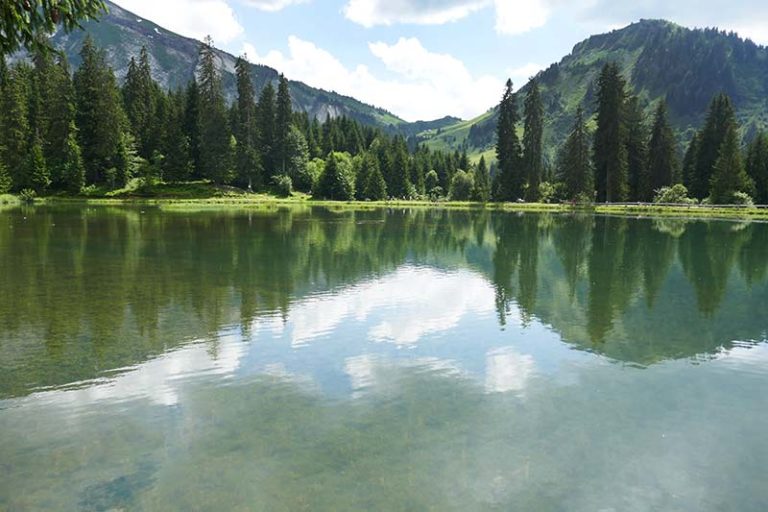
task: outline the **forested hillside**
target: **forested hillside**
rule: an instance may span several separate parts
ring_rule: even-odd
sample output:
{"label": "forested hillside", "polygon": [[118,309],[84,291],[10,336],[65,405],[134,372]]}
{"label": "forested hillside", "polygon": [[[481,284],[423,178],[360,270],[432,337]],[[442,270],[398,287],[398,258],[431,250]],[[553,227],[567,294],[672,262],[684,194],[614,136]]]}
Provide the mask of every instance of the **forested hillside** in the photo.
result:
{"label": "forested hillside", "polygon": [[[563,143],[572,125],[577,109],[582,107],[588,119],[595,113],[597,80],[604,64],[616,62],[631,91],[638,95],[639,107],[649,116],[662,98],[666,98],[671,123],[679,140],[686,143],[703,123],[708,103],[715,94],[724,92],[732,99],[743,134],[748,141],[759,129],[768,125],[768,49],[736,35],[713,29],[689,29],[662,20],[643,20],[625,28],[590,38],[576,45],[570,54],[537,75],[545,111],[544,144],[549,161],[554,162],[557,148]],[[483,153],[495,145],[495,128],[499,113],[495,108],[473,120],[461,122],[441,129],[422,132],[419,138],[433,148],[448,149],[467,148],[470,153]],[[524,85],[520,91],[523,95],[528,91]]]}

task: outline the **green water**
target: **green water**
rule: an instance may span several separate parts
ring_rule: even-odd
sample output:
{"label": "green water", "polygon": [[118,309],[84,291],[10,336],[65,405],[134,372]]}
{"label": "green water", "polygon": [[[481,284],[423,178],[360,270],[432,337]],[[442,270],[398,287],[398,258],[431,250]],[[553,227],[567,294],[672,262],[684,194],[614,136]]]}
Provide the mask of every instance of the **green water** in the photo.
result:
{"label": "green water", "polygon": [[768,511],[768,253],[768,224],[397,209],[339,213],[320,208],[249,211],[176,212],[145,208],[41,207],[0,212],[0,510],[231,510],[284,511],[311,510]]}

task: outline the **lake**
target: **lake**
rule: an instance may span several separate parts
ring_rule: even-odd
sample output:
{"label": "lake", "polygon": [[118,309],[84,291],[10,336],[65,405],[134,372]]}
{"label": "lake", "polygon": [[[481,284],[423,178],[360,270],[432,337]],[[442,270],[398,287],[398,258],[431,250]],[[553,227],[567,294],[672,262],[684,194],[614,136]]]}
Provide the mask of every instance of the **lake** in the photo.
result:
{"label": "lake", "polygon": [[304,207],[258,210],[191,211],[142,207],[49,206],[0,211],[0,510],[227,510],[290,511],[307,510],[768,511],[768,224],[689,220],[413,209],[354,211]]}

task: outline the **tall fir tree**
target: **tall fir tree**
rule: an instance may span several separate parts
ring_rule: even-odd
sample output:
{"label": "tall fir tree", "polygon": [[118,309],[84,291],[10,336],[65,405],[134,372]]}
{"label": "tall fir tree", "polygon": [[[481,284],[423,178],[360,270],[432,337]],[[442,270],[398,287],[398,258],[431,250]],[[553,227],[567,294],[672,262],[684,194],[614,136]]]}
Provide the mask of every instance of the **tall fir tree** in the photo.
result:
{"label": "tall fir tree", "polygon": [[200,121],[200,97],[198,85],[196,80],[191,80],[188,85],[185,92],[184,122],[183,127],[189,146],[189,155],[193,176],[196,178],[201,178],[200,172],[201,168],[200,151],[201,144]]}
{"label": "tall fir tree", "polygon": [[668,119],[666,102],[662,100],[655,111],[652,132],[649,145],[649,166],[651,182],[651,190],[655,192],[663,187],[672,185],[681,182],[680,164],[678,159],[676,138]]}
{"label": "tall fir tree", "polygon": [[291,127],[292,110],[289,86],[288,82],[284,75],[280,75],[277,93],[275,119],[274,146],[273,155],[271,159],[277,171],[281,174],[286,174],[288,159],[290,158],[288,141]]}
{"label": "tall fir tree", "polygon": [[[508,79],[499,108],[499,117],[497,127],[497,141],[496,150],[499,172],[497,177],[498,181],[494,187],[497,200],[509,201],[521,198],[524,178],[521,168],[521,147],[517,132],[518,114],[512,81]],[[447,179],[452,178],[451,173],[448,173]],[[449,183],[443,183],[443,187],[447,187]]]}
{"label": "tall fir tree", "polygon": [[411,194],[410,161],[405,140],[399,135],[393,143],[393,148],[391,176],[390,180],[387,184],[387,189],[392,197],[397,198],[410,198]]}
{"label": "tall fir tree", "polygon": [[85,185],[85,171],[80,148],[77,139],[77,130],[73,120],[68,128],[61,159],[58,163],[57,177],[58,181],[58,188],[73,194],[79,193]]}
{"label": "tall fir tree", "polygon": [[534,79],[530,80],[524,106],[523,164],[527,181],[525,196],[526,201],[535,202],[539,200],[539,186],[542,180],[543,168],[543,150],[542,146],[543,130],[543,107],[538,82]]}
{"label": "tall fir tree", "polygon": [[29,68],[23,64],[17,64],[6,72],[0,100],[2,108],[0,132],[0,158],[4,163],[12,179],[11,191],[29,187],[29,183],[25,174],[25,161],[30,141],[29,135],[30,131],[28,116],[28,84]]}
{"label": "tall fir tree", "polygon": [[50,177],[45,160],[42,147],[42,143],[39,136],[35,136],[30,145],[24,164],[23,171],[25,175],[25,181],[24,186],[31,188],[39,194],[44,193],[50,184]]}
{"label": "tall fir tree", "polygon": [[765,205],[768,204],[768,134],[760,130],[748,147],[746,163],[746,169],[747,173],[755,184],[755,194],[754,199],[757,204]]}
{"label": "tall fir tree", "polygon": [[270,82],[262,89],[257,106],[258,134],[258,150],[262,157],[262,165],[265,173],[269,176],[274,175],[277,171],[276,163],[274,159],[275,149],[275,132],[276,128],[275,119],[275,90]]}
{"label": "tall fir tree", "polygon": [[[60,190],[72,190],[65,172],[65,165],[68,161],[73,142],[76,146],[82,172],[82,160],[80,148],[76,138],[77,134],[75,123],[75,93],[66,56],[62,55],[59,59],[52,71],[51,83],[56,92],[49,97],[47,105],[49,119],[48,128],[44,138],[44,154],[49,167],[53,189]],[[77,192],[83,186],[81,182]]]}
{"label": "tall fir tree", "polygon": [[81,64],[73,78],[76,101],[76,122],[79,140],[88,182],[93,183],[103,183],[115,180],[107,176],[107,170],[117,167],[118,153],[125,121],[120,95],[113,72],[107,65],[103,51],[97,49],[91,38],[87,37],[80,52]]}
{"label": "tall fir tree", "polygon": [[695,133],[690,141],[684,156],[682,167],[682,176],[683,184],[690,190],[692,184],[696,179],[699,148],[699,134]]}
{"label": "tall fir tree", "polygon": [[140,51],[139,62],[131,57],[122,91],[125,110],[132,132],[136,140],[139,155],[146,159],[151,158],[154,147],[153,127],[158,125],[155,122],[155,106],[153,102],[153,89],[155,85],[152,79],[148,53],[146,47],[143,46]]}
{"label": "tall fir tree", "polygon": [[590,152],[590,139],[585,122],[583,109],[578,106],[573,127],[560,152],[558,176],[564,185],[566,197],[573,199],[582,197],[589,201],[593,200],[595,196],[594,174]]}
{"label": "tall fir tree", "polygon": [[237,141],[236,164],[237,182],[251,190],[255,187],[260,188],[262,183],[261,174],[261,159],[257,149],[256,105],[253,84],[250,72],[250,66],[244,57],[239,57],[235,64],[237,84],[236,120],[234,130],[234,134]]}
{"label": "tall fir tree", "polygon": [[725,139],[727,131],[736,123],[735,113],[729,97],[722,93],[714,97],[710,105],[704,126],[699,133],[695,171],[691,177],[688,185],[689,191],[693,197],[700,199],[706,198],[710,191],[711,177],[714,171],[714,167],[719,157],[719,151]]}
{"label": "tall fir tree", "polygon": [[198,76],[198,83],[200,99],[200,158],[201,174],[206,178],[217,184],[225,184],[230,182],[234,176],[234,170],[232,164],[233,159],[228,118],[221,81],[221,77],[216,64],[217,58],[212,39],[208,36],[200,47],[200,62]]}
{"label": "tall fir tree", "polygon": [[604,66],[598,79],[597,106],[597,128],[595,132],[594,149],[594,165],[596,176],[597,198],[598,202],[617,202],[626,201],[628,194],[628,168],[626,144],[626,85],[617,64],[611,63]]}
{"label": "tall fir tree", "polygon": [[732,123],[727,126],[724,139],[719,150],[719,155],[715,163],[710,180],[710,199],[713,204],[722,204],[731,203],[734,199],[734,193],[739,192],[751,193],[753,188],[751,178],[747,175],[743,165],[738,130],[736,123]]}
{"label": "tall fir tree", "polygon": [[491,187],[489,170],[484,156],[482,155],[475,171],[473,199],[480,202],[486,202],[490,200]]}
{"label": "tall fir tree", "polygon": [[629,186],[629,199],[639,201],[650,201],[652,197],[648,165],[647,131],[645,125],[645,117],[637,96],[633,95],[628,99],[626,113],[627,136],[626,141],[627,167]]}
{"label": "tall fir tree", "polygon": [[163,152],[165,157],[162,164],[163,168],[163,179],[167,181],[182,181],[187,180],[191,177],[193,169],[190,140],[188,133],[185,129],[186,117],[186,95],[180,91],[169,94],[168,105],[167,125],[164,131]]}

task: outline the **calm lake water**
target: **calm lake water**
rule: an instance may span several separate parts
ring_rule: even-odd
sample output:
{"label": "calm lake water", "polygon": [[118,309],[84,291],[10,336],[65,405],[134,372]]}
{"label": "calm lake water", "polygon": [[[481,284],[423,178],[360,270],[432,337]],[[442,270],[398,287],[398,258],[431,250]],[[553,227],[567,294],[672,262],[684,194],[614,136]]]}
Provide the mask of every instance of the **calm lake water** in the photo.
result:
{"label": "calm lake water", "polygon": [[311,510],[768,511],[768,224],[753,223],[623,219],[606,217],[408,210],[337,212],[322,208],[196,212],[130,208],[41,207],[0,211],[0,510],[230,510],[287,511]]}

